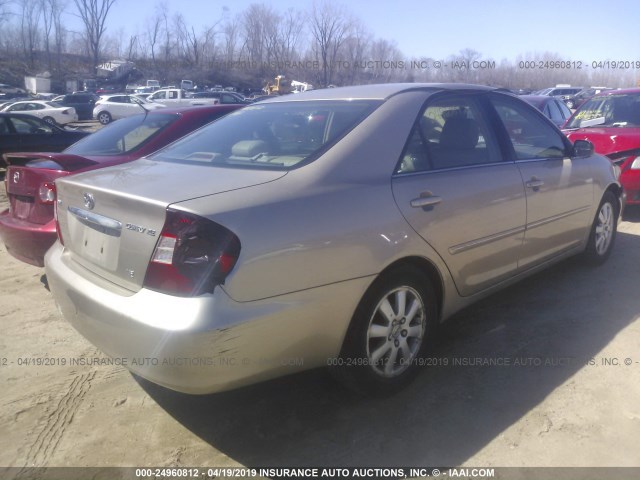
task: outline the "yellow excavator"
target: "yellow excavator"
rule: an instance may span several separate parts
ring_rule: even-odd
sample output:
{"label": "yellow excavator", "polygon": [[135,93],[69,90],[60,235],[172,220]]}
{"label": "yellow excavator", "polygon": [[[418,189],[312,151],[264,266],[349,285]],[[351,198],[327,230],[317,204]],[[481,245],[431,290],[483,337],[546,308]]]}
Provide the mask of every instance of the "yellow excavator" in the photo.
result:
{"label": "yellow excavator", "polygon": [[278,75],[274,80],[273,84],[269,82],[263,90],[267,95],[281,95],[291,93],[299,93],[313,89],[313,85],[307,83],[294,80],[287,80],[284,75]]}

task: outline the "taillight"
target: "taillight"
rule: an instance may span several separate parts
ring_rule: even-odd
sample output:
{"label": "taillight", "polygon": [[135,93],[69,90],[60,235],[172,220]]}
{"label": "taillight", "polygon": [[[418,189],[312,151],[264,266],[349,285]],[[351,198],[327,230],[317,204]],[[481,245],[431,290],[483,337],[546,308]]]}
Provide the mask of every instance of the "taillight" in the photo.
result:
{"label": "taillight", "polygon": [[189,213],[168,209],[165,223],[146,272],[144,287],[164,293],[181,296],[193,296],[213,291],[216,285],[221,285],[236,263],[240,252],[240,241],[234,233],[222,226],[205,218]]}
{"label": "taillight", "polygon": [[62,114],[69,114],[70,112],[70,110],[66,109],[62,111]]}
{"label": "taillight", "polygon": [[51,182],[44,182],[40,187],[38,192],[38,196],[41,203],[50,205],[54,203],[56,196],[55,184]]}

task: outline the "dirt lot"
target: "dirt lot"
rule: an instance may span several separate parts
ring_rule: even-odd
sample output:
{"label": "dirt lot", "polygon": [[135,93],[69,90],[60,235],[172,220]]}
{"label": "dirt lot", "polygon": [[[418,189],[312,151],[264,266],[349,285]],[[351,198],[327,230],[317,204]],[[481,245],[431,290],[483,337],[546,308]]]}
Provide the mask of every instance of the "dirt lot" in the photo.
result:
{"label": "dirt lot", "polygon": [[[123,368],[104,366],[70,366],[70,359],[102,357],[100,353],[71,328],[59,315],[52,297],[40,281],[44,270],[17,262],[0,245],[0,356],[6,362],[1,365],[0,466],[391,466],[406,465],[533,466],[640,466],[640,298],[638,287],[640,256],[640,214],[633,211],[621,225],[616,248],[608,264],[594,270],[573,259],[527,280],[460,313],[446,325],[435,357],[446,358],[450,365],[426,368],[411,387],[391,399],[363,399],[348,394],[320,371],[297,375],[233,392],[207,396],[188,396],[169,391],[133,377]],[[510,365],[489,367],[478,363],[477,359],[509,359]],[[26,359],[48,359],[53,365],[25,365]],[[0,191],[0,206],[7,206],[3,185]],[[467,365],[452,366],[454,358]]]}

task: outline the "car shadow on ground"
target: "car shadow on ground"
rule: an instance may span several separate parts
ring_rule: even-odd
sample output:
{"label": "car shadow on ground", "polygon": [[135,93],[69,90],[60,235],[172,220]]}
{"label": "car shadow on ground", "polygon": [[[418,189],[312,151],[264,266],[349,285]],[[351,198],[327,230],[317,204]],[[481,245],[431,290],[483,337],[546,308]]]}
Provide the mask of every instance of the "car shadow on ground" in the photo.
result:
{"label": "car shadow on ground", "polygon": [[[604,266],[587,267],[577,258],[568,260],[496,294],[459,313],[443,327],[438,348],[429,356],[449,360],[448,366],[426,367],[411,386],[393,397],[369,398],[356,396],[335,385],[325,371],[312,371],[221,394],[202,396],[182,395],[137,378],[138,382],[154,400],[180,423],[215,448],[245,466],[404,466],[459,465],[479,451],[581,369],[594,357],[640,313],[640,300],[635,283],[624,280],[637,274],[636,266],[640,255],[640,236],[620,233],[612,257]],[[452,366],[454,358],[472,363],[478,359],[511,358],[511,366]],[[517,357],[525,366],[512,365]]]}
{"label": "car shadow on ground", "polygon": [[623,217],[624,221],[633,222],[635,223],[640,222],[640,206],[636,205],[631,206],[626,206],[624,210]]}

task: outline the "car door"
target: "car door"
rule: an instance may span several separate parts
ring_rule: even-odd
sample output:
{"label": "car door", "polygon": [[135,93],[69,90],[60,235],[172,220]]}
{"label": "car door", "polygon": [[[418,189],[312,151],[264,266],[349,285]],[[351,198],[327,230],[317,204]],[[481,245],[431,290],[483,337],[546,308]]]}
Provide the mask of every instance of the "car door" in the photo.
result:
{"label": "car door", "polygon": [[114,96],[109,99],[109,109],[113,119],[117,119],[125,117],[130,114],[129,110],[131,105],[129,103],[129,96],[120,95],[122,96]]}
{"label": "car door", "polygon": [[590,211],[593,200],[593,179],[588,163],[571,158],[571,143],[536,110],[520,100],[503,95],[491,94],[489,98],[504,126],[503,134],[513,159],[521,173],[525,188],[527,203],[526,233],[519,268],[524,269],[577,246],[583,241],[585,225],[589,224]]}
{"label": "car door", "polygon": [[526,211],[524,188],[519,170],[513,161],[505,161],[497,140],[488,120],[482,94],[446,94],[428,101],[412,131],[392,180],[393,193],[398,207],[416,232],[437,251],[448,267],[460,294],[467,297],[515,274],[523,242]]}
{"label": "car door", "polygon": [[15,131],[11,122],[8,117],[0,117],[0,166],[4,166],[5,163],[1,156],[4,153],[19,151],[20,145],[19,135]]}

